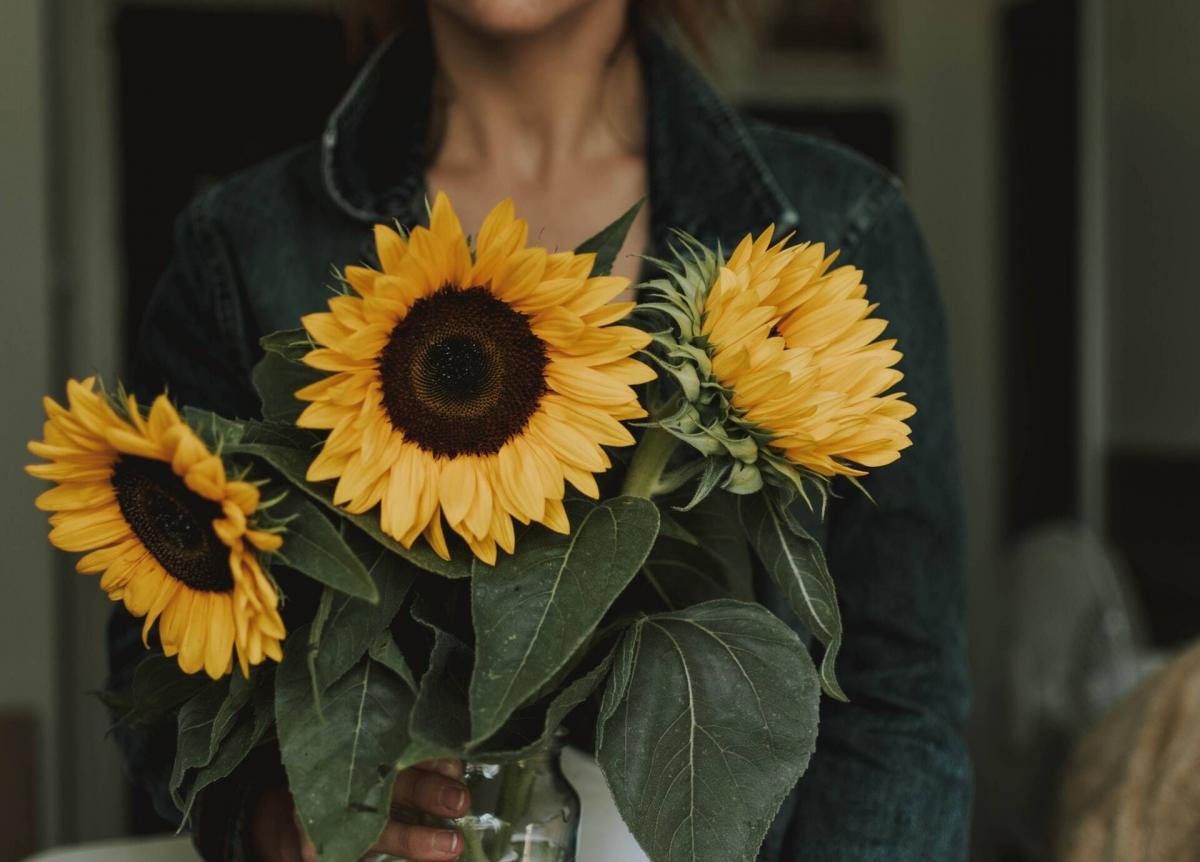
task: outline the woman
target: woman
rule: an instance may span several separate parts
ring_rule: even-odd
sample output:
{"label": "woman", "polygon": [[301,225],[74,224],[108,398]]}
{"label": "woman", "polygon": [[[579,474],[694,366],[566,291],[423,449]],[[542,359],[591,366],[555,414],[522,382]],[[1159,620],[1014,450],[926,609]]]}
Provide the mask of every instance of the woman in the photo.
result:
{"label": "woman", "polygon": [[[370,257],[369,224],[396,219],[411,224],[420,220],[426,198],[445,189],[472,233],[494,201],[510,195],[546,247],[572,248],[643,196],[650,205],[634,226],[616,272],[635,277],[639,251],[663,255],[671,226],[730,248],[743,234],[774,222],[781,231],[829,244],[862,269],[902,345],[909,397],[921,410],[912,422],[914,449],[868,482],[875,504],[853,494],[831,506],[825,545],[842,594],[846,644],[837,667],[851,703],[823,702],[819,749],[805,778],[782,807],[762,852],[766,860],[938,860],[963,858],[970,793],[969,766],[958,731],[966,706],[962,632],[961,532],[942,314],[920,236],[896,182],[871,164],[834,146],[740,119],[660,35],[661,25],[716,18],[717,0],[411,0],[405,32],[377,52],[333,115],[322,139],[235,177],[198,199],[179,219],[175,258],[151,302],[143,334],[138,386],[147,393],[166,382],[179,401],[248,417],[258,409],[250,378],[260,334],[294,326],[299,315],[322,307],[329,266]],[[209,858],[310,859],[276,762],[249,766],[206,793],[194,815],[198,844]],[[469,804],[454,763],[435,763],[405,772],[397,780],[396,801],[443,816],[459,815]],[[462,847],[457,833],[390,823],[378,848],[418,862],[455,859]],[[134,773],[162,798],[173,742],[126,734],[123,741]],[[113,622],[114,685],[127,682],[139,651],[137,625],[119,611]],[[764,592],[763,600],[790,620],[777,596]]]}

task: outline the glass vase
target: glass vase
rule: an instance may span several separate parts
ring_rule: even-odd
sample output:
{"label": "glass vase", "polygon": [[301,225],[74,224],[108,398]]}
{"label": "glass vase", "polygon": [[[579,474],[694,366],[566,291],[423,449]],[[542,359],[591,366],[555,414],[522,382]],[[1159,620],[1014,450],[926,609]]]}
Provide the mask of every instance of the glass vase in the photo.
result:
{"label": "glass vase", "polygon": [[[574,862],[580,819],[580,799],[561,771],[562,740],[557,737],[539,751],[525,758],[500,761],[466,762],[463,779],[471,793],[471,807],[468,814],[450,821],[422,816],[404,817],[407,822],[459,830],[464,839],[459,862]],[[372,862],[391,860],[406,861],[390,856],[374,856]]]}

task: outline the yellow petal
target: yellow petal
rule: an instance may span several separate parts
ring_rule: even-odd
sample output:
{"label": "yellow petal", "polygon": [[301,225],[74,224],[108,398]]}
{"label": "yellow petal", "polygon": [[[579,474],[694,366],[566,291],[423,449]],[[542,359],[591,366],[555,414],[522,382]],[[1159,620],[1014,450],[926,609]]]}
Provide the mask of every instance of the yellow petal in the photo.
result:
{"label": "yellow petal", "polygon": [[444,535],[440,513],[435,513],[435,515],[428,524],[423,533],[426,540],[435,553],[444,560],[449,560],[450,556],[447,544]]}
{"label": "yellow petal", "polygon": [[232,481],[227,483],[225,490],[225,497],[239,507],[245,515],[251,515],[256,511],[261,497],[258,487],[248,482],[242,481]]}
{"label": "yellow petal", "polygon": [[106,482],[98,483],[73,483],[61,485],[44,492],[36,498],[35,505],[39,510],[48,511],[77,510],[94,508],[115,502],[116,498],[115,491],[111,483]]}
{"label": "yellow petal", "polygon": [[[377,253],[384,272],[390,274],[395,274],[399,272],[407,252],[407,244],[398,232],[385,225],[375,225],[374,234]],[[347,268],[347,277],[351,278],[350,270],[359,268]],[[354,278],[362,277],[355,271]]]}
{"label": "yellow petal", "polygon": [[49,540],[56,547],[67,552],[80,552],[89,551],[123,541],[131,535],[131,530],[123,518],[118,517],[113,519],[79,525],[67,521],[50,531]]}
{"label": "yellow petal", "polygon": [[210,597],[210,615],[205,656],[205,670],[210,678],[218,679],[227,672],[234,640],[234,630],[232,604],[230,596],[222,593],[213,593]]}
{"label": "yellow petal", "polygon": [[477,475],[479,471],[474,458],[464,456],[449,459],[443,463],[441,478],[439,485],[439,501],[448,522],[452,525],[456,525],[463,520],[472,503],[472,499],[477,492]]}
{"label": "yellow petal", "polygon": [[273,552],[278,550],[283,544],[283,537],[279,534],[256,530],[248,530],[243,537],[252,545],[259,550],[265,552]]}
{"label": "yellow petal", "polygon": [[546,510],[541,522],[550,529],[564,535],[569,534],[570,530],[569,520],[563,504],[561,500],[549,500],[546,505]]}

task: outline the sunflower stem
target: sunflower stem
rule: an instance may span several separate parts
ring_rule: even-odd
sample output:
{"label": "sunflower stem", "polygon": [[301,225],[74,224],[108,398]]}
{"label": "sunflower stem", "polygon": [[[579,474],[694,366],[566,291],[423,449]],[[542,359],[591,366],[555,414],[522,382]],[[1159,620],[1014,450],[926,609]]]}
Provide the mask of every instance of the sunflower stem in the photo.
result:
{"label": "sunflower stem", "polygon": [[658,484],[678,441],[672,434],[660,428],[652,427],[645,431],[634,452],[621,491],[622,495],[642,497],[650,500],[658,489]]}

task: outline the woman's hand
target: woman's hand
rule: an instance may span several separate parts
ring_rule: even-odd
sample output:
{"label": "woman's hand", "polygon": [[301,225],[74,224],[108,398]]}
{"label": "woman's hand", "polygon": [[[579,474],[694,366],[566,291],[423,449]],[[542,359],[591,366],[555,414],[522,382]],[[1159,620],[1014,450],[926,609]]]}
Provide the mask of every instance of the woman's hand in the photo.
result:
{"label": "woman's hand", "polygon": [[[463,766],[462,761],[445,759],[424,762],[400,772],[396,779],[392,801],[392,809],[415,808],[434,817],[451,818],[465,814],[469,807],[469,793],[462,782]],[[253,812],[249,839],[256,858],[268,862],[318,862],[315,848],[307,838],[296,814],[293,802],[286,788],[276,787],[260,797]],[[409,825],[390,818],[376,845],[369,852],[390,854],[415,862],[449,862],[460,855],[463,848],[462,837],[457,831]]]}

